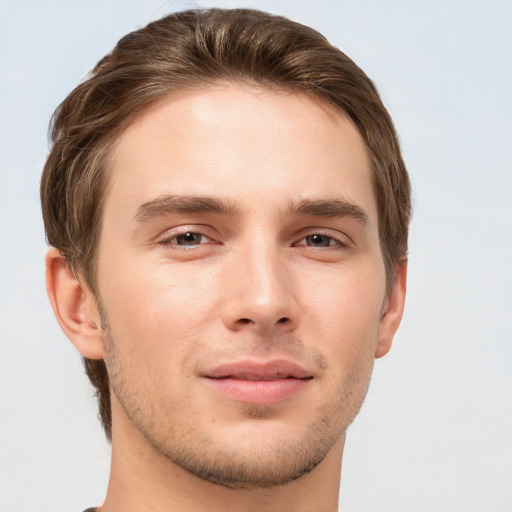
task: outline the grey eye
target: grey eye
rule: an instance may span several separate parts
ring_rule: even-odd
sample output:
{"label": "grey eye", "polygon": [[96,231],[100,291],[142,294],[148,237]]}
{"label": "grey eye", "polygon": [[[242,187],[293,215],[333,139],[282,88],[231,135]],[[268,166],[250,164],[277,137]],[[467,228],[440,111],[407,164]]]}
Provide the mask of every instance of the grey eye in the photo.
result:
{"label": "grey eye", "polygon": [[334,244],[334,239],[326,235],[318,234],[314,234],[306,237],[305,238],[306,245],[314,247],[326,247],[330,246]]}
{"label": "grey eye", "polygon": [[183,234],[177,235],[175,238],[175,242],[177,245],[188,246],[199,245],[204,237],[202,234],[193,232],[188,232]]}

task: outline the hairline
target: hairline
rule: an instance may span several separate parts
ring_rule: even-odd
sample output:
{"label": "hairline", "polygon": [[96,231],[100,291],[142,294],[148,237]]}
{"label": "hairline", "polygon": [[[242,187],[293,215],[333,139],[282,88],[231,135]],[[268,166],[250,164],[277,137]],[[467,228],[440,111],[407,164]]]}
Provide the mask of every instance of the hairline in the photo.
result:
{"label": "hairline", "polygon": [[[101,196],[98,205],[100,211],[98,229],[95,234],[96,238],[91,259],[88,266],[90,273],[83,268],[72,268],[73,272],[82,278],[95,297],[99,299],[97,275],[97,269],[104,212],[104,204],[108,197],[112,183],[112,178],[116,169],[115,152],[121,138],[128,129],[140,120],[164,104],[191,94],[195,94],[212,90],[240,86],[253,91],[267,91],[273,93],[288,95],[299,95],[312,101],[328,115],[332,118],[340,116],[349,121],[357,131],[361,138],[369,162],[371,173],[372,191],[378,207],[379,201],[377,187],[378,163],[364,135],[347,111],[333,101],[320,94],[285,84],[252,80],[248,78],[227,78],[209,79],[205,77],[203,83],[184,82],[173,90],[169,89],[139,109],[132,110],[119,124],[115,129],[102,140],[102,153],[99,157],[100,164],[98,168],[103,184]],[[396,266],[403,264],[407,260],[406,255],[394,264],[392,268],[388,268],[385,255],[385,245],[381,235],[381,229],[382,215],[378,208],[377,215],[377,226],[382,257],[386,273],[386,283],[387,295],[391,290],[393,283],[393,272]]]}
{"label": "hairline", "polygon": [[[90,272],[82,268],[71,268],[75,274],[81,278],[97,300],[99,296],[97,270],[104,213],[104,205],[108,197],[112,183],[112,178],[116,168],[115,153],[121,138],[127,130],[136,123],[168,102],[198,93],[239,86],[250,91],[259,91],[287,95],[299,95],[313,102],[320,108],[332,119],[340,116],[350,122],[361,138],[366,155],[368,159],[371,173],[372,192],[378,207],[377,177],[377,163],[364,135],[347,111],[333,101],[321,94],[283,83],[254,80],[248,77],[236,77],[212,78],[204,77],[202,84],[197,80],[186,80],[174,89],[170,89],[138,109],[132,110],[111,133],[104,137],[101,144],[103,154],[99,155],[100,163],[97,170],[100,174],[103,184],[101,196],[98,204],[99,214],[99,223],[91,260],[87,266]],[[406,260],[406,258],[396,262],[393,269],[387,269],[384,244],[381,235],[381,212],[377,208],[377,227],[382,258],[384,263],[386,274],[386,289],[388,294],[392,288],[393,280],[389,272]]]}

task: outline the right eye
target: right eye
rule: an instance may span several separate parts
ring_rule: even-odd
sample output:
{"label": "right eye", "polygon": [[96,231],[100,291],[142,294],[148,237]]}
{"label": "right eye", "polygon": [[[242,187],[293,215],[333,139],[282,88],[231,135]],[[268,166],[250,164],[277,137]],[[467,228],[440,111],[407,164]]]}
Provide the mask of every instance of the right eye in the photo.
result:
{"label": "right eye", "polygon": [[343,245],[339,240],[337,240],[330,236],[323,234],[314,234],[306,236],[303,241],[300,242],[296,245],[306,245],[311,247],[320,248]]}
{"label": "right eye", "polygon": [[205,235],[201,233],[192,231],[185,231],[185,232],[174,234],[160,241],[159,243],[164,246],[168,245],[182,247],[182,248],[191,249],[200,245],[205,244],[212,243],[211,239]]}

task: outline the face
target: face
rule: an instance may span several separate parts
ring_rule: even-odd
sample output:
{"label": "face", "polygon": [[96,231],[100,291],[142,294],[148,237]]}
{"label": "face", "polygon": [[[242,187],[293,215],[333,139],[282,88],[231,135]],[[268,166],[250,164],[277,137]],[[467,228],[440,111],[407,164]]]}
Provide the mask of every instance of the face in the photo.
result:
{"label": "face", "polygon": [[386,352],[391,340],[385,325],[385,272],[379,245],[377,209],[371,181],[370,163],[360,134],[346,117],[301,95],[230,86],[187,93],[161,103],[128,127],[113,151],[111,184],[106,198],[98,258],[97,285],[103,313],[105,356],[115,402],[113,429],[126,425],[154,451],[195,475],[225,486],[252,488],[284,484],[312,470],[331,451],[358,411],[368,387],[374,356]]}

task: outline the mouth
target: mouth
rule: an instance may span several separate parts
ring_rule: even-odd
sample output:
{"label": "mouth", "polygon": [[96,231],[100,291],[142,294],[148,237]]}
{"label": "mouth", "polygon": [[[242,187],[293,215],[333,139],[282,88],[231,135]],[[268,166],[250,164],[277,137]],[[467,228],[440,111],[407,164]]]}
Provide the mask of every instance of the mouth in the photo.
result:
{"label": "mouth", "polygon": [[210,370],[202,375],[216,392],[229,399],[241,402],[259,404],[267,404],[276,403],[292,397],[306,388],[309,382],[313,379],[313,375],[296,363],[285,360],[277,360],[262,362],[251,360],[245,360],[224,364]]}

